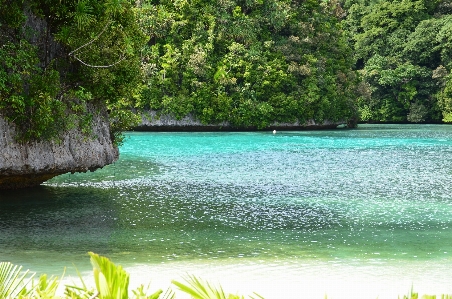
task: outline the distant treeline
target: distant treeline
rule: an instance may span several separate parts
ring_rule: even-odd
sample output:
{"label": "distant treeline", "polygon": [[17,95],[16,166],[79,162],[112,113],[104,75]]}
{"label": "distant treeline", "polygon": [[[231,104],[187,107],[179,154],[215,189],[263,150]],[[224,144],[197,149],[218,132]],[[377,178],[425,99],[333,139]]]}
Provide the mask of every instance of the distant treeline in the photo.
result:
{"label": "distant treeline", "polygon": [[353,48],[355,69],[359,72],[362,82],[357,105],[361,121],[399,122],[452,122],[452,114],[452,0],[394,0],[390,1],[346,0],[342,3],[346,15],[342,21],[343,28],[348,34],[350,44]]}
{"label": "distant treeline", "polygon": [[114,138],[118,138],[120,132],[137,121],[131,109],[151,109],[180,118],[190,113],[203,122],[211,124],[226,121],[237,127],[265,127],[273,122],[316,121],[347,121],[351,126],[358,121],[391,122],[452,122],[452,15],[452,0],[215,0],[0,0],[0,113],[20,128],[22,140],[57,138],[63,131],[78,127],[89,133],[90,115],[85,107],[89,101],[109,108]]}

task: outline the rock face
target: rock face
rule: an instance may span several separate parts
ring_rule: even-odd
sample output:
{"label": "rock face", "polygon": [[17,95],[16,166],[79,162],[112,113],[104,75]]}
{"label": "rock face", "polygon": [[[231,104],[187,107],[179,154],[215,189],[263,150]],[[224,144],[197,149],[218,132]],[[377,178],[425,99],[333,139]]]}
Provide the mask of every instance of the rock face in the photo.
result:
{"label": "rock face", "polygon": [[[141,124],[134,130],[141,131],[243,131],[256,130],[256,127],[238,128],[231,126],[228,122],[224,122],[217,124],[203,124],[191,114],[179,120],[170,115],[161,115],[155,111],[145,111],[141,113]],[[274,130],[272,129],[283,130],[305,130],[328,129],[334,129],[341,125],[345,125],[345,122],[334,122],[326,121],[322,123],[317,123],[312,120],[302,123],[297,121],[292,123],[273,123],[265,129]]]}
{"label": "rock face", "polygon": [[0,189],[9,189],[30,187],[38,185],[51,178],[58,175],[69,172],[81,172],[92,171],[112,163],[117,160],[119,155],[117,147],[113,146],[110,137],[109,124],[105,112],[94,114],[93,121],[93,131],[94,137],[90,138],[83,135],[75,130],[66,133],[60,142],[49,141],[41,142],[31,142],[24,144],[17,143],[15,140],[16,132],[13,126],[0,116]]}
{"label": "rock face", "polygon": [[[88,107],[88,113],[93,114],[92,129],[93,137],[88,137],[75,129],[68,132],[63,132],[59,142],[53,141],[38,141],[23,143],[16,142],[17,131],[13,124],[9,122],[0,114],[0,189],[11,189],[35,186],[57,175],[69,172],[84,172],[100,168],[117,160],[119,155],[118,150],[112,143],[110,136],[110,127],[107,113],[105,108],[97,107]],[[29,1],[23,1],[23,7],[25,16],[24,31],[28,33],[23,37],[38,49],[38,56],[39,62],[37,66],[44,69],[58,57],[66,57],[64,49],[54,40],[50,26],[44,19],[33,14]],[[70,68],[64,70],[67,66],[61,63],[63,69],[58,69],[60,73],[70,72]],[[15,30],[4,27],[9,34],[13,34]],[[2,34],[8,39],[8,33],[0,32]]]}

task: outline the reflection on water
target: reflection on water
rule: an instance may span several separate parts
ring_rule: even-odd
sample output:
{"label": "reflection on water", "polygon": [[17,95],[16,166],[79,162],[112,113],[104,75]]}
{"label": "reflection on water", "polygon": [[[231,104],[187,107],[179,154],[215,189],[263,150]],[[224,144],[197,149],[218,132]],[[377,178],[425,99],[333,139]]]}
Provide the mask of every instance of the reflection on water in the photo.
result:
{"label": "reflection on water", "polygon": [[[287,280],[289,275],[313,276],[335,269],[358,271],[384,267],[384,277],[389,276],[394,266],[398,274],[422,272],[426,265],[436,265],[442,275],[452,274],[452,184],[452,172],[448,166],[452,164],[452,127],[435,125],[434,126],[362,126],[357,130],[306,132],[208,133],[129,133],[118,162],[94,173],[61,175],[36,189],[0,193],[0,259],[18,263],[37,271],[60,275],[63,267],[75,263],[80,270],[89,270],[87,250],[103,254],[132,269],[164,263],[174,269],[187,268],[196,272],[197,266],[211,263],[226,273],[229,265],[246,262],[282,280]],[[436,277],[434,268],[429,267],[429,277]],[[417,276],[402,277],[416,283]],[[441,279],[434,281],[441,286]],[[320,270],[316,265],[325,265]]]}

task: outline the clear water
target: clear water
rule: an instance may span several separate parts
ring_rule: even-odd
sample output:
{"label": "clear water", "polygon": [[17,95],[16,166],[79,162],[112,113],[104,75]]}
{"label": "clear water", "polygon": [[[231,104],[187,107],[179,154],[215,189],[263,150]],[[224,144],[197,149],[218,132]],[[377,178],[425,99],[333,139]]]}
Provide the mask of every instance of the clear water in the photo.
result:
{"label": "clear water", "polygon": [[[412,286],[435,286],[434,292],[451,292],[452,260],[452,127],[443,125],[363,125],[357,130],[290,132],[214,133],[128,133],[119,161],[93,173],[61,175],[36,189],[0,193],[0,259],[20,264],[35,271],[61,275],[63,267],[75,264],[82,272],[90,268],[86,252],[91,251],[108,256],[134,273],[151,269],[170,275],[181,271],[208,276],[217,273],[220,281],[235,277],[246,281],[258,291],[260,286],[271,295],[268,280],[294,284],[313,283],[321,291],[343,291],[347,281],[353,289],[358,279],[363,284],[382,284],[382,289],[401,284],[406,291]],[[372,298],[383,298],[384,290],[365,288]],[[298,291],[294,289],[283,297],[289,298]]]}

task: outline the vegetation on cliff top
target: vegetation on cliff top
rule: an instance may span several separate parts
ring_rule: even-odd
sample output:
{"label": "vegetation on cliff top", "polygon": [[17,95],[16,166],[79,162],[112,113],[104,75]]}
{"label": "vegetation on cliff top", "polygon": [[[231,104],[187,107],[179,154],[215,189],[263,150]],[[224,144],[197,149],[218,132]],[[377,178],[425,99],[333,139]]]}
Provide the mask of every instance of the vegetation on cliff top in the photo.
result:
{"label": "vegetation on cliff top", "polygon": [[109,107],[112,112],[110,116],[113,127],[113,136],[125,128],[115,126],[124,122],[123,117],[129,109],[122,109],[124,100],[132,98],[141,80],[139,52],[147,40],[136,22],[136,9],[129,1],[107,0],[103,1],[83,0],[79,1],[45,0],[0,0],[0,110],[3,116],[19,128],[19,140],[24,141],[35,139],[58,139],[61,133],[72,128],[77,127],[89,136],[93,111],[88,108],[89,104],[98,108]]}
{"label": "vegetation on cliff top", "polygon": [[228,121],[235,126],[250,126],[263,127],[274,121],[284,122],[299,120],[343,120],[355,117],[354,94],[357,77],[352,68],[352,53],[341,27],[338,5],[335,1],[209,1],[193,1],[63,0],[0,0],[1,39],[0,60],[0,112],[20,129],[20,140],[56,138],[60,132],[75,127],[88,128],[90,113],[86,107],[88,102],[104,104],[110,109],[115,132],[121,131],[132,119],[130,108],[152,108],[181,117],[191,112],[205,123]]}
{"label": "vegetation on cliff top", "polygon": [[137,121],[130,109],[154,109],[180,118],[190,113],[205,123],[219,123],[226,121],[237,127],[265,127],[274,122],[356,120],[394,122],[452,121],[451,49],[452,5],[450,0],[228,0],[184,0],[178,1],[156,0],[0,0],[0,113],[20,129],[19,140],[44,139],[57,139],[61,132],[77,127],[88,135],[92,112],[88,104],[109,108],[114,140],[124,128]]}

